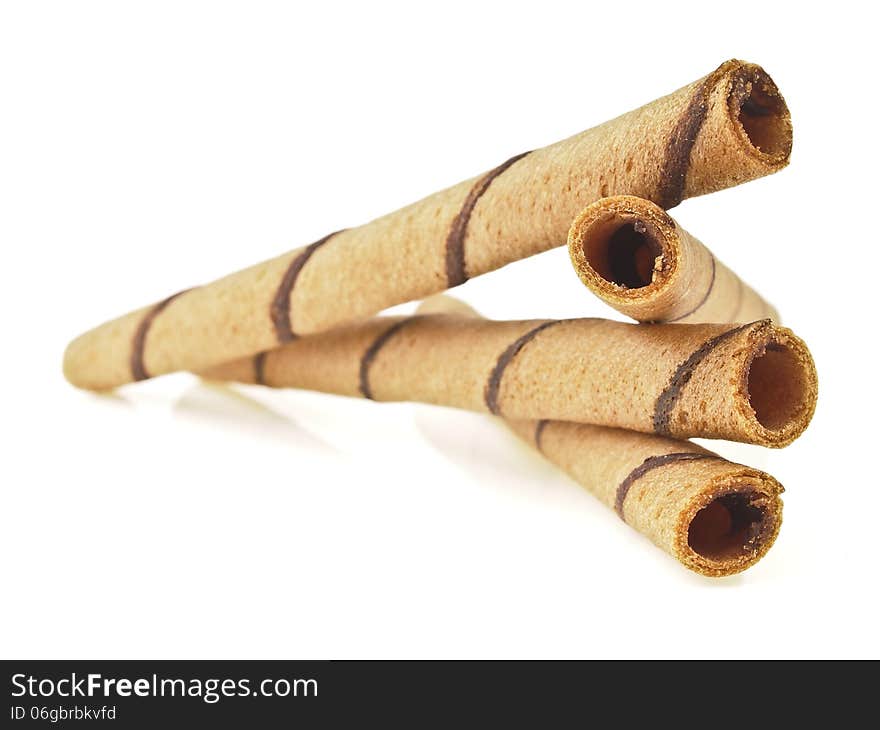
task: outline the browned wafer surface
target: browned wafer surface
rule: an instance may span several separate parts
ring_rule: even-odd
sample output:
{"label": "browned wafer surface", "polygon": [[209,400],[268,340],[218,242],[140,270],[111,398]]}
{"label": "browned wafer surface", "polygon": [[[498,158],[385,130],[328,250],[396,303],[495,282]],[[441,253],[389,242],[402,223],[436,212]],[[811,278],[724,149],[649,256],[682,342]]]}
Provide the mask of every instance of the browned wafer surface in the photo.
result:
{"label": "browned wafer surface", "polygon": [[[153,376],[178,370],[197,370],[283,344],[296,336],[325,330],[372,314],[386,307],[437,292],[510,262],[564,244],[570,222],[584,206],[603,196],[628,193],[648,198],[667,208],[684,198],[704,194],[774,172],[787,164],[791,141],[790,119],[785,103],[772,81],[757,65],[730,60],[704,78],[623,116],[550,146],[511,158],[492,170],[362,226],[337,233],[299,249],[183,294],[159,311],[149,307],[100,326],[72,341],[65,355],[64,372],[74,385],[97,390],[116,387],[146,374]],[[133,367],[132,351],[140,347],[140,366]]]}
{"label": "browned wafer surface", "polygon": [[[509,428],[615,511],[624,520],[690,569],[710,577],[726,576],[744,570],[760,560],[774,542],[781,524],[781,484],[765,473],[727,461],[713,453],[690,442],[618,429],[548,420],[507,420]],[[420,304],[420,315],[446,313],[466,317],[480,317],[471,307],[452,297],[438,295]]]}
{"label": "browned wafer surface", "polygon": [[747,569],[766,554],[778,535],[782,517],[781,485],[771,476],[756,469],[733,463],[693,443],[617,429],[558,421],[528,421],[508,421],[513,431],[616,512],[628,524],[643,534],[690,569],[710,577],[726,576]]}
{"label": "browned wafer surface", "polygon": [[545,418],[597,424],[679,437],[719,438],[782,447],[802,433],[814,411],[817,388],[815,369],[806,346],[788,330],[763,321],[742,325],[634,325],[597,319],[493,322],[458,314],[423,314],[408,318],[378,318],[301,339],[260,356],[258,368],[252,357],[213,368],[204,372],[205,377],[254,383],[258,369],[267,386],[303,388],[388,401],[410,400],[488,412],[511,418]]}
{"label": "browned wafer surface", "polygon": [[778,315],[773,307],[714,256],[712,252],[675,222],[663,209],[647,200],[632,196],[615,196],[600,200],[589,206],[575,219],[569,232],[569,253],[575,269],[585,285],[612,307],[636,320],[648,322],[747,322],[768,318],[778,321]]}

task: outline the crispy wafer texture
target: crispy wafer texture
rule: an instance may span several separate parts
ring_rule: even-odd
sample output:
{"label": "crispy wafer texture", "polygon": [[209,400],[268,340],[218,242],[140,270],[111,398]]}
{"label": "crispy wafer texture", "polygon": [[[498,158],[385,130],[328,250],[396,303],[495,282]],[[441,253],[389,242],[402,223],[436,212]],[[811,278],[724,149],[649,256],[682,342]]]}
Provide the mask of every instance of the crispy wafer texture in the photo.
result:
{"label": "crispy wafer texture", "polygon": [[733,463],[693,443],[619,429],[557,421],[512,420],[507,422],[512,430],[618,514],[625,522],[643,534],[689,569],[710,577],[726,576],[745,570],[765,555],[777,537],[782,521],[782,486],[772,476],[753,468]]}
{"label": "crispy wafer texture", "polygon": [[[782,520],[782,486],[768,473],[730,462],[690,442],[619,429],[551,420],[505,419],[509,428],[616,512],[620,518],[690,569],[708,577],[726,576],[745,570],[763,557],[776,539]],[[352,365],[343,365],[348,347],[334,349],[330,372],[321,366],[311,371],[312,385],[335,391],[343,380],[349,383],[344,393],[372,397],[371,368],[387,342],[416,321],[427,321],[441,313],[475,321],[478,315],[461,301],[447,297],[434,297],[421,304],[417,320],[403,317],[386,326],[377,326],[357,342],[364,353],[359,362],[356,387]],[[257,383],[266,382],[265,362],[270,353],[254,358],[252,368],[246,359],[214,370],[210,375]],[[552,320],[522,330],[505,354],[514,349],[537,328],[551,326]],[[284,376],[284,362],[275,362],[268,381]],[[491,372],[497,372],[501,357],[497,358]]]}
{"label": "crispy wafer texture", "polygon": [[[506,424],[525,441],[616,512],[621,519],[637,529],[691,570],[712,577],[728,576],[748,568],[763,557],[775,541],[781,525],[783,488],[773,477],[761,471],[733,463],[693,443],[619,429],[557,421],[507,420]],[[443,313],[479,318],[478,312],[458,299],[439,295],[423,302],[418,309],[420,315]]]}
{"label": "crispy wafer texture", "polygon": [[[735,60],[726,62],[709,75],[643,107],[556,144],[511,158],[492,170],[362,226],[333,234],[303,249],[293,251],[177,297],[158,311],[151,306],[100,326],[71,342],[65,355],[64,374],[76,386],[98,390],[112,388],[148,375],[153,376],[178,370],[195,370],[272,348],[301,335],[322,331],[375,313],[387,307],[437,292],[506,264],[565,243],[570,222],[584,206],[606,195],[637,194],[668,208],[688,197],[705,194],[777,171],[787,164],[791,146],[791,125],[787,107],[775,84],[759,66]],[[138,367],[131,352],[139,345]]]}
{"label": "crispy wafer texture", "polygon": [[568,244],[571,260],[582,282],[606,303],[622,313],[642,322],[749,322],[765,318],[780,321],[776,310],[720,261],[699,241],[683,229],[661,208],[648,200],[632,196],[615,196],[600,200],[586,208],[574,221],[569,232]]}
{"label": "crispy wafer texture", "polygon": [[805,344],[790,331],[765,320],[743,325],[636,325],[597,319],[563,320],[487,321],[460,313],[423,312],[413,317],[379,317],[298,340],[254,358],[245,358],[206,370],[205,377],[280,387],[294,387],[385,401],[417,401],[481,411],[517,419],[555,419],[625,428],[675,437],[721,438],[776,447],[787,445],[805,429],[815,409],[817,386],[815,367]]}

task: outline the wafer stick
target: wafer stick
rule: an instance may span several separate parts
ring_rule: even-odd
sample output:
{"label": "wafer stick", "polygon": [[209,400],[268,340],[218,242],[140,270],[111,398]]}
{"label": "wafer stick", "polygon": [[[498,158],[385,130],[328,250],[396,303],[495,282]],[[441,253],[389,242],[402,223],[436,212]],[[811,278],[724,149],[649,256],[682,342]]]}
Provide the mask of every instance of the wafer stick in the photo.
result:
{"label": "wafer stick", "polygon": [[759,66],[735,60],[726,62],[707,76],[641,108],[551,146],[515,156],[490,171],[367,224],[327,236],[312,244],[100,326],[73,341],[65,354],[64,374],[76,386],[99,390],[178,370],[197,370],[274,347],[303,334],[313,333],[374,314],[389,306],[441,291],[508,263],[564,244],[570,223],[584,206],[604,196],[627,193],[647,198],[668,209],[683,199],[726,188],[779,170],[787,164],[792,143],[789,112],[775,84]]}
{"label": "wafer stick", "polygon": [[[506,420],[506,424],[519,436],[617,513],[619,517],[690,569],[707,576],[718,577],[740,572],[757,562],[770,549],[779,531],[782,517],[781,485],[771,476],[758,470],[726,461],[719,456],[692,443],[619,429],[549,420]],[[418,308],[421,314],[443,313],[479,317],[473,309],[459,300],[442,295],[427,300]]]}
{"label": "wafer stick", "polygon": [[410,317],[380,317],[301,339],[260,355],[217,366],[204,372],[205,377],[280,387],[295,387],[383,401],[417,401],[487,412],[515,419],[557,419],[623,428],[678,437],[722,438],[776,447],[787,445],[805,429],[815,408],[817,381],[812,359],[804,343],[790,331],[764,320],[744,325],[636,325],[597,319],[508,321],[493,322],[457,314],[420,314]]}
{"label": "wafer stick", "polygon": [[661,208],[648,200],[632,196],[615,196],[600,200],[587,207],[574,221],[569,232],[569,251],[572,262],[582,282],[606,303],[626,315],[643,322],[748,322],[768,318],[778,321],[778,315],[774,308],[722,263],[699,241],[684,230]]}
{"label": "wafer stick", "polygon": [[745,570],[763,557],[775,541],[781,525],[783,488],[772,476],[753,468],[733,463],[692,443],[619,429],[557,421],[508,421],[513,431],[616,512],[620,518],[690,569],[710,577],[726,576]]}

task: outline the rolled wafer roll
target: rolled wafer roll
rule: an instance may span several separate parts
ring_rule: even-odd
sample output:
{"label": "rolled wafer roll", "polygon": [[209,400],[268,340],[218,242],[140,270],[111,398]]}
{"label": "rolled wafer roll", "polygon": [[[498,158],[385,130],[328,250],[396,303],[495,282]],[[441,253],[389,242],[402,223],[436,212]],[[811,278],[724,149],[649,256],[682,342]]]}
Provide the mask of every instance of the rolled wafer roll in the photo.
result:
{"label": "rolled wafer roll", "polygon": [[620,518],[690,569],[710,577],[726,576],[745,570],[763,557],[777,538],[782,518],[782,486],[772,476],[753,468],[733,463],[693,443],[617,429],[559,421],[508,421],[513,431],[616,512]]}
{"label": "rolled wafer roll", "polygon": [[[560,421],[504,419],[510,429],[612,509],[626,522],[691,570],[713,578],[735,574],[755,564],[769,550],[778,535],[782,518],[782,486],[771,476],[759,470],[730,462],[692,443],[619,429]],[[438,296],[421,303],[419,314],[444,313],[480,317],[471,307],[452,297]]]}
{"label": "rolled wafer roll", "polygon": [[768,318],[779,321],[776,310],[721,262],[699,241],[683,229],[661,208],[648,200],[632,196],[615,196],[600,200],[587,207],[574,221],[569,232],[568,244],[571,260],[582,282],[606,303],[622,313],[642,322],[748,322]]}
{"label": "rolled wafer roll", "polygon": [[602,125],[545,148],[514,156],[490,171],[360,227],[338,232],[300,249],[106,323],[72,341],[65,354],[64,372],[73,385],[99,390],[178,370],[196,370],[271,348],[304,334],[313,333],[374,314],[389,306],[436,293],[511,262],[565,243],[570,222],[584,206],[604,196],[635,193],[669,209],[687,198],[726,188],[779,170],[787,164],[791,147],[791,124],[787,106],[773,81],[758,65],[732,60],[692,84]]}
{"label": "rolled wafer roll", "polygon": [[637,325],[598,319],[507,321],[489,321],[458,314],[421,314],[409,317],[379,317],[298,340],[275,350],[208,369],[204,377],[281,387],[295,387],[383,401],[417,401],[487,412],[515,419],[556,419],[617,427],[677,437],[721,438],[776,447],[787,445],[805,429],[815,409],[817,382],[815,367],[805,344],[790,331],[765,320],[743,325]]}

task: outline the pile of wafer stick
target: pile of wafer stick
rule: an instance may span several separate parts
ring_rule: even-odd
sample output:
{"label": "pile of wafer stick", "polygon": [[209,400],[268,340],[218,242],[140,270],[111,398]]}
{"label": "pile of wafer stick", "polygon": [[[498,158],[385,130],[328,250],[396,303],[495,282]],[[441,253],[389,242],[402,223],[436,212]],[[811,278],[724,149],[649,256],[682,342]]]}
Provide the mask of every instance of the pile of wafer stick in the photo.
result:
{"label": "pile of wafer stick", "polygon": [[[772,79],[757,65],[732,59],[694,83],[604,124],[547,147],[514,156],[492,170],[359,227],[332,233],[309,245],[112,320],[76,338],[65,351],[64,374],[77,387],[103,390],[177,371],[191,371],[211,379],[281,388],[302,388],[381,401],[417,401],[491,413],[686,567],[707,576],[731,575],[756,563],[774,543],[781,524],[783,486],[765,472],[731,462],[687,440],[693,437],[724,439],[773,447],[787,446],[805,430],[815,410],[818,386],[815,366],[805,343],[780,324],[775,309],[665,212],[682,201],[776,172],[788,164],[793,139],[786,103]],[[567,242],[574,267],[584,284],[613,308],[637,321],[631,324],[601,319],[489,321],[450,297],[431,297],[410,317],[373,317],[386,307],[437,294],[474,277]]]}

